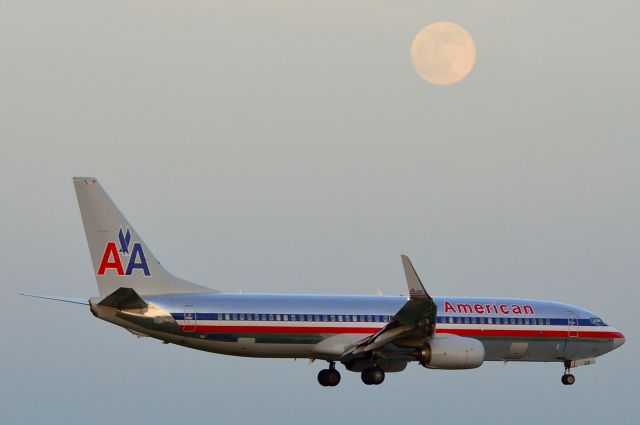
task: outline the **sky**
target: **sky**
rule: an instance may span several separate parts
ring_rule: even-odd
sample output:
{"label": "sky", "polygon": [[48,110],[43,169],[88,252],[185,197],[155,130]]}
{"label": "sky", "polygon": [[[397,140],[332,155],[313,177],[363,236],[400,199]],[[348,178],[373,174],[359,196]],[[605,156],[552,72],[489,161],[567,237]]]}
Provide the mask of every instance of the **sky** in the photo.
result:
{"label": "sky", "polygon": [[[638,143],[640,3],[632,1],[351,1],[297,2],[293,1],[115,0],[109,2],[0,0],[0,262],[3,272],[1,287],[0,414],[2,424],[91,423],[272,423],[276,424],[478,422],[534,424],[550,420],[559,423],[635,423],[640,329],[634,313],[640,293],[640,147]],[[430,371],[415,364],[376,387],[363,386],[357,373],[344,372],[338,388],[322,388],[315,381],[322,362],[234,358],[165,345],[95,319],[85,307],[19,297],[18,291],[91,298],[97,291],[71,179],[75,174],[96,176],[166,268],[179,276],[222,291],[343,294],[398,294],[406,291],[399,254],[408,254],[431,295],[516,297],[557,300],[592,310],[626,334],[625,346],[576,371],[576,385],[561,386],[561,364],[488,363],[472,371]],[[458,85],[430,86],[415,73],[409,55],[411,41],[422,27],[440,20],[457,22],[473,36],[478,51],[474,70]]]}

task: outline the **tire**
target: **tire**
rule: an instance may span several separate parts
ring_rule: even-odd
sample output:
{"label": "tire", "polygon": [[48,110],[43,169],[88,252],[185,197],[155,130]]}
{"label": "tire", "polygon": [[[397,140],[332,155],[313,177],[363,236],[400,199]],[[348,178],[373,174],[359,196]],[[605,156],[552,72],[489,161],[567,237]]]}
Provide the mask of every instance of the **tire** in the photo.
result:
{"label": "tire", "polygon": [[575,376],[571,374],[567,374],[566,376],[565,374],[565,384],[568,385],[573,385],[575,382]]}
{"label": "tire", "polygon": [[362,380],[365,385],[372,385],[372,382],[370,378],[369,373],[371,368],[365,368],[361,373],[361,378]]}
{"label": "tire", "polygon": [[385,373],[381,368],[377,367],[370,367],[363,370],[361,376],[363,382],[367,385],[379,385],[384,381],[385,377]]}
{"label": "tire", "polygon": [[332,386],[332,387],[336,386],[340,383],[341,377],[340,373],[336,370],[334,369],[332,370],[328,370],[328,373],[325,375],[326,377],[327,386]]}
{"label": "tire", "polygon": [[318,374],[318,375],[317,379],[321,386],[327,386],[329,385],[328,381],[328,377],[329,370],[327,369],[322,369]]}
{"label": "tire", "polygon": [[385,374],[383,370],[378,367],[372,368],[372,371],[370,372],[371,380],[373,385],[379,385],[383,382],[385,378]]}

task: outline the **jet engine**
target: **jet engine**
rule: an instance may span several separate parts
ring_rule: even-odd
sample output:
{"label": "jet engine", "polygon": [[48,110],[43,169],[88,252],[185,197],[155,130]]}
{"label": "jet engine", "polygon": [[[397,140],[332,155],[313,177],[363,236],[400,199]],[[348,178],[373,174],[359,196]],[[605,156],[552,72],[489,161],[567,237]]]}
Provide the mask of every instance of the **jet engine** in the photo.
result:
{"label": "jet engine", "polygon": [[469,369],[476,368],[482,365],[485,357],[485,350],[483,344],[476,339],[447,334],[440,334],[432,337],[424,348],[418,353],[418,359],[422,365],[427,368],[440,369]]}

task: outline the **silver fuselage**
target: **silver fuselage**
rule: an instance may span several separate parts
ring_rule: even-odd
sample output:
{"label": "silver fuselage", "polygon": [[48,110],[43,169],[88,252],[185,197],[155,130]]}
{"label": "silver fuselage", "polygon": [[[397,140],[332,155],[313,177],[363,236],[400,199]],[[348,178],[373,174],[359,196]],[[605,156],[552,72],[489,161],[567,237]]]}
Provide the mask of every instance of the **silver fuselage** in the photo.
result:
{"label": "silver fuselage", "polygon": [[[241,356],[281,358],[318,358],[328,360],[339,360],[339,355],[323,349],[323,342],[333,338],[348,343],[354,343],[384,327],[408,300],[406,296],[362,296],[205,293],[207,294],[174,294],[143,297],[150,307],[126,313],[113,308],[99,306],[96,299],[91,300],[91,309],[98,317],[124,327],[137,334],[150,336],[168,342],[216,353]],[[619,331],[600,320],[597,315],[579,307],[553,302],[520,299],[435,297],[438,308],[436,334],[451,334],[479,339],[485,347],[485,361],[559,361],[592,358],[602,355],[622,345],[624,337]]]}

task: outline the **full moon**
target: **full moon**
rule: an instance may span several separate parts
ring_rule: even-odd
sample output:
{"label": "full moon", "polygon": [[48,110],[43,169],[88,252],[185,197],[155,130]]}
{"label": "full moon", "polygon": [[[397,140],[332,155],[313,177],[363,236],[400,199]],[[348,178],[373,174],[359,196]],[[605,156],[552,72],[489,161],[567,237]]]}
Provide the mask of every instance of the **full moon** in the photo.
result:
{"label": "full moon", "polygon": [[416,72],[425,80],[436,85],[447,85],[456,83],[464,79],[474,66],[476,57],[476,49],[474,41],[470,34],[461,26],[451,22],[436,22],[423,28],[414,38],[411,48],[411,59]]}

